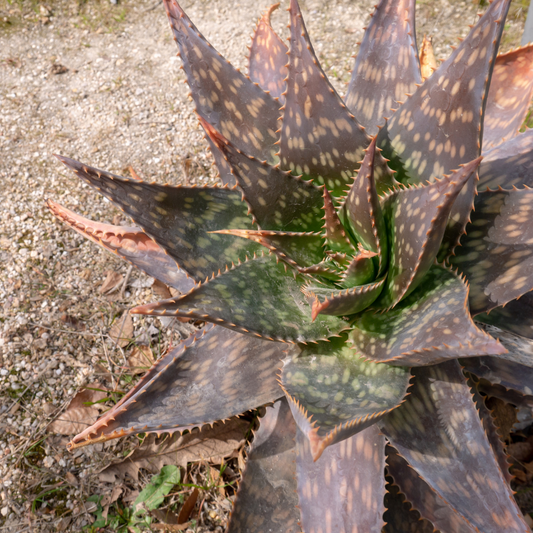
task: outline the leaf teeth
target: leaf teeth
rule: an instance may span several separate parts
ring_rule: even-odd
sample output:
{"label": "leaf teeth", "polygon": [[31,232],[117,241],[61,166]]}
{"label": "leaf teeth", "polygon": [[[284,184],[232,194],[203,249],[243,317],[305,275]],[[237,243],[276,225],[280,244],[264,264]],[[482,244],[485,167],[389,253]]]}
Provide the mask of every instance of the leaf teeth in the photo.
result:
{"label": "leaf teeth", "polygon": [[[207,325],[203,330],[188,339],[157,361],[136,386],[114,407],[89,428],[73,439],[74,443],[86,444],[101,440],[107,440],[130,433],[180,431],[231,417],[240,414],[252,405],[259,406],[276,399],[281,393],[276,380],[276,371],[287,354],[287,346],[245,336],[221,327]],[[229,368],[239,364],[239,375],[233,377],[231,383],[224,373],[220,373],[220,368]],[[238,398],[227,392],[236,386],[239,391]],[[217,402],[210,402],[212,392],[217,395]],[[192,393],[196,400],[192,403],[188,399]],[[168,409],[169,405],[179,406],[179,409]],[[245,356],[254,353],[253,359]],[[206,370],[211,378],[206,379]]]}
{"label": "leaf teeth", "polygon": [[374,162],[376,158],[376,139],[375,136],[366,151],[362,164],[354,181],[351,186],[345,201],[340,209],[341,217],[349,226],[358,241],[362,243],[363,247],[379,255],[379,273],[383,272],[387,262],[387,240],[385,223],[382,215],[381,208],[375,185],[374,174]]}
{"label": "leaf teeth", "polygon": [[340,291],[336,291],[312,289],[316,299],[312,306],[312,319],[314,320],[320,314],[332,315],[336,316],[351,315],[362,311],[371,305],[379,296],[383,288],[385,279],[383,278],[374,283],[358,286]]}
{"label": "leaf teeth", "polygon": [[285,101],[284,93],[286,86],[285,80],[287,76],[287,56],[288,48],[273,29],[270,24],[271,13],[279,7],[279,3],[273,5],[268,8],[259,21],[253,35],[249,58],[249,68],[250,78],[253,82],[258,83],[263,90],[269,92],[273,97],[278,98],[282,105]]}
{"label": "leaf teeth", "polygon": [[465,283],[452,272],[440,266],[433,266],[417,289],[394,308],[385,313],[377,314],[367,311],[353,321],[353,329],[350,337],[356,350],[372,360],[397,365],[419,366],[437,363],[449,359],[471,355],[496,355],[505,353],[506,349],[492,337],[476,327],[470,316],[467,305],[468,291]]}
{"label": "leaf teeth", "polygon": [[79,215],[48,199],[47,204],[52,214],[82,235],[109,251],[115,254],[155,278],[181,291],[188,291],[194,284],[185,271],[179,269],[175,262],[161,247],[138,227],[117,226],[95,222]]}
{"label": "leaf teeth", "polygon": [[303,347],[300,355],[283,366],[281,376],[281,385],[285,393],[297,424],[309,441],[314,461],[316,461],[327,447],[352,436],[374,423],[401,403],[409,386],[410,376],[408,369],[395,368],[364,361],[354,356],[343,335],[329,343],[319,343],[315,346]]}
{"label": "leaf teeth", "polygon": [[517,298],[533,289],[533,228],[531,224],[531,218],[533,211],[533,189],[516,189],[511,191],[502,190],[481,192],[476,199],[475,210],[472,214],[472,221],[467,227],[467,231],[450,262],[455,267],[465,276],[470,285],[469,305],[472,315],[483,313]]}
{"label": "leaf teeth", "polygon": [[[461,44],[437,70],[392,116],[378,135],[378,144],[383,150],[383,155],[391,161],[391,165],[398,171],[397,180],[412,183],[422,183],[449,172],[461,164],[472,160],[480,155],[483,109],[485,105],[493,66],[506,14],[511,0],[495,0]],[[455,246],[458,238],[463,232],[472,208],[476,185],[476,179],[473,175],[458,197],[451,212],[450,221],[444,238],[447,248]]]}
{"label": "leaf teeth", "polygon": [[424,186],[412,187],[408,189],[397,191],[386,198],[383,209],[386,217],[390,222],[390,231],[391,253],[386,291],[378,304],[384,308],[391,308],[414,289],[434,262],[443,237],[450,212],[462,188],[478,167],[482,158],[477,158],[446,177]]}
{"label": "leaf teeth", "polygon": [[335,198],[340,196],[351,182],[354,171],[369,141],[367,135],[348,110],[329,82],[319,64],[309,39],[297,1],[292,0],[290,6],[290,26],[291,30],[286,102],[283,114],[280,143],[280,159],[282,167],[311,178],[319,185],[325,184]]}
{"label": "leaf teeth", "polygon": [[[380,423],[382,431],[399,453],[447,504],[451,506],[475,531],[498,532],[503,529],[524,533],[529,530],[516,504],[509,486],[505,481],[487,439],[460,366],[455,360],[437,365],[414,369],[416,378],[411,393],[403,404]],[[465,472],[478,472],[476,476],[468,475],[468,482],[465,487]],[[494,489],[486,492],[487,483]],[[462,406],[458,417],[457,405]],[[441,450],[439,454],[434,453],[435,449]]]}
{"label": "leaf teeth", "polygon": [[[416,46],[414,17],[415,11],[415,0],[381,0],[374,13],[371,21],[365,32],[355,64],[345,100],[348,107],[359,119],[370,135],[375,135],[384,123],[383,117],[390,116],[390,109],[396,106],[397,99],[403,99],[404,93],[413,93],[421,78]],[[376,77],[372,72],[379,72],[382,76]],[[387,32],[381,29],[387,27]]]}
{"label": "leaf teeth", "polygon": [[[222,264],[229,263],[254,252],[260,246],[250,241],[240,241],[229,236],[209,234],[211,231],[238,226],[244,229],[252,229],[252,222],[247,215],[246,205],[241,200],[240,192],[221,187],[175,187],[123,178],[95,168],[89,167],[68,158],[59,158],[68,166],[73,169],[78,176],[120,207],[160,246],[175,260],[178,265],[197,281],[204,279]],[[197,225],[189,224],[189,217],[193,217]],[[198,249],[203,250],[200,258]],[[212,215],[216,208],[216,216]]]}
{"label": "leaf teeth", "polygon": [[322,201],[321,189],[316,186],[266,163],[244,154],[205,121],[201,120],[203,126],[212,140],[223,153],[231,167],[243,196],[259,226],[265,230],[272,230],[302,232],[319,231],[321,227],[320,217]]}
{"label": "leaf teeth", "polygon": [[[258,158],[274,162],[276,150],[274,144],[277,140],[275,133],[280,104],[248,78],[239,72],[206,41],[175,0],[164,0],[165,6],[180,54],[196,108],[198,114],[242,150]],[[255,118],[260,115],[261,122]]]}
{"label": "leaf teeth", "polygon": [[338,317],[322,316],[314,322],[311,321],[311,310],[300,290],[305,278],[286,273],[283,262],[278,264],[275,258],[267,254],[249,259],[196,287],[187,294],[180,297],[134,308],[132,313],[152,314],[158,316],[181,316],[199,319],[219,324],[242,333],[284,342],[299,342],[320,340],[348,329],[349,325]]}
{"label": "leaf teeth", "polygon": [[327,188],[324,186],[323,191],[325,220],[324,227],[328,249],[334,252],[353,255],[355,251],[354,247],[346,234],[345,230],[338,216],[330,194]]}

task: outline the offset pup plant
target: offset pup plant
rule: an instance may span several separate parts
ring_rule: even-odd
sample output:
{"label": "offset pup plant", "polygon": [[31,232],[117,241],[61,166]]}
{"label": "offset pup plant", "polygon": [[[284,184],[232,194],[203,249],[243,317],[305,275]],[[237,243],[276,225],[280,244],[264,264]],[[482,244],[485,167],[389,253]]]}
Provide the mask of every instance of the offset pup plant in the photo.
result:
{"label": "offset pup plant", "polygon": [[380,532],[386,520],[390,531],[409,531],[393,498],[386,496],[385,468],[413,507],[442,532],[529,532],[510,490],[508,464],[492,420],[473,381],[465,378],[463,367],[524,399],[530,394],[531,358],[488,334],[471,317],[532,339],[533,239],[532,130],[519,133],[531,99],[533,84],[533,45],[500,56],[496,55],[510,0],[495,0],[450,57],[422,82],[415,35],[414,0],[381,0],[366,30],[344,101],[335,91],[318,63],[296,0],[290,0],[290,36],[288,49],[270,26],[270,9],[257,24],[250,52],[248,77],[240,73],[212,48],[174,0],[164,1],[198,114],[224,184],[217,187],[174,187],[120,177],[61,156],[61,161],[131,216],[137,227],[117,227],[89,221],[50,201],[51,212],[76,230],[184,294],[176,298],[134,308],[133,313],[194,318],[209,324],[157,362],[117,405],[70,443],[71,448],[132,434],[183,431],[271,403],[256,434],[227,531]]}

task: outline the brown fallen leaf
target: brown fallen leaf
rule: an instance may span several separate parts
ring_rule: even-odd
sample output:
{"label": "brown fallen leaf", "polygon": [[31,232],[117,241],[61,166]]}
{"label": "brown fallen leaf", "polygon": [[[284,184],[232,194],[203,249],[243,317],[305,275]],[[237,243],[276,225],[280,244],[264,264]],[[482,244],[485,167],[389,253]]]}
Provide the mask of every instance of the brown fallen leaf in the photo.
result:
{"label": "brown fallen leaf", "polygon": [[95,422],[100,412],[104,407],[102,404],[86,405],[88,403],[94,403],[107,397],[107,392],[90,389],[101,389],[100,383],[92,383],[85,389],[77,393],[70,403],[66,410],[53,422],[48,427],[49,433],[58,433],[62,435],[71,435],[79,433],[87,427]]}
{"label": "brown fallen leaf", "polygon": [[175,434],[158,439],[155,434],[149,434],[145,439],[142,445],[135,449],[122,461],[112,464],[101,471],[99,477],[101,481],[115,483],[117,479],[122,480],[126,474],[138,481],[139,469],[143,468],[152,473],[158,473],[163,466],[171,464],[183,467],[189,462],[203,460],[219,464],[236,449],[240,446],[249,427],[249,422],[238,418],[233,418],[225,423],[217,423],[213,427],[205,426],[200,430],[195,430],[185,435]]}
{"label": "brown fallen leaf", "polygon": [[158,298],[163,299],[167,299],[172,297],[172,295],[170,289],[167,285],[160,281],[156,279],[155,279],[152,285],[152,289],[154,293]]}
{"label": "brown fallen leaf", "polygon": [[109,294],[113,292],[118,289],[121,285],[123,281],[123,277],[120,273],[113,271],[107,271],[105,280],[98,290],[99,294]]}
{"label": "brown fallen leaf", "polygon": [[155,361],[152,350],[149,346],[143,345],[135,346],[128,357],[128,363],[130,367],[133,374],[140,374],[144,373],[153,365]]}
{"label": "brown fallen leaf", "polygon": [[151,524],[151,528],[155,530],[170,532],[176,532],[183,531],[189,528],[190,522],[182,524],[169,524],[167,523]]}
{"label": "brown fallen leaf", "polygon": [[498,430],[498,432],[504,441],[508,440],[512,428],[517,421],[517,414],[518,410],[512,405],[496,397],[488,397],[485,402],[486,405],[490,410]]}
{"label": "brown fallen leaf", "polygon": [[133,322],[132,318],[128,311],[125,311],[120,317],[116,318],[108,333],[109,337],[122,348],[128,345],[131,341],[133,337],[133,330],[134,332]]}
{"label": "brown fallen leaf", "polygon": [[177,523],[182,524],[187,522],[196,504],[198,498],[199,492],[198,488],[195,487],[192,492],[185,501],[181,509],[177,518]]}
{"label": "brown fallen leaf", "polygon": [[65,477],[66,480],[69,484],[74,486],[78,486],[79,483],[77,478],[70,472],[66,472]]}

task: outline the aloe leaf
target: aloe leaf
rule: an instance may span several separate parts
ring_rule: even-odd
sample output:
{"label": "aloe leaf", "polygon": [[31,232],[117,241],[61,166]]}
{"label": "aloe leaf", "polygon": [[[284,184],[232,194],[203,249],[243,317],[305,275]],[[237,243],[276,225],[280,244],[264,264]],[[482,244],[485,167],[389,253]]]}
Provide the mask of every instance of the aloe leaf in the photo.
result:
{"label": "aloe leaf", "polygon": [[319,459],[315,462],[308,440],[301,431],[297,430],[297,453],[296,466],[298,485],[299,505],[302,517],[301,521],[303,530],[307,532],[351,532],[380,533],[383,523],[385,485],[383,473],[385,464],[384,452],[385,440],[376,427],[372,426],[355,435],[328,448]]}
{"label": "aloe leaf", "polygon": [[259,21],[254,33],[250,50],[249,61],[249,75],[251,80],[259,85],[264,91],[269,92],[272,97],[279,98],[280,103],[284,104],[285,98],[283,94],[286,86],[285,79],[287,76],[287,54],[288,48],[282,40],[272,28],[270,23],[271,13],[279,7],[279,3],[273,5],[268,8]]}
{"label": "aloe leaf", "polygon": [[315,341],[330,337],[349,327],[348,323],[337,317],[320,315],[314,322],[311,318],[311,310],[301,290],[305,278],[285,271],[286,266],[271,256],[261,256],[236,265],[222,273],[183,296],[133,308],[132,313],[147,314],[157,316],[183,316],[213,322],[246,334],[262,337],[268,340],[275,340],[289,342],[300,342]]}
{"label": "aloe leaf", "polygon": [[324,202],[324,221],[325,219],[324,227],[328,250],[334,253],[352,255],[355,253],[355,249],[340,220],[328,189],[325,186],[323,190]]}
{"label": "aloe leaf", "polygon": [[[393,169],[398,171],[396,177],[399,181],[411,183],[423,183],[433,177],[438,177],[479,156],[481,144],[482,119],[492,70],[510,0],[494,0],[485,13],[456,50],[393,115],[378,135],[378,143]],[[443,254],[448,255],[456,245],[468,221],[473,204],[477,178],[473,175],[458,197],[452,210],[445,238],[446,249]]]}
{"label": "aloe leaf", "polygon": [[397,451],[391,446],[386,446],[388,474],[393,478],[394,482],[412,505],[413,509],[417,510],[423,518],[430,521],[437,530],[445,532],[462,533],[476,533],[476,529],[471,525],[458,513],[438,494],[429,486]]}
{"label": "aloe leaf", "polygon": [[286,363],[281,371],[281,385],[285,392],[295,419],[300,429],[310,441],[310,449],[314,460],[318,459],[326,448],[347,438],[373,424],[391,410],[396,408],[405,397],[411,375],[407,368],[396,367],[364,361],[346,344],[346,334],[330,341],[304,347],[299,357]]}
{"label": "aloe leaf", "polygon": [[384,215],[389,223],[390,258],[387,285],[379,302],[380,307],[394,307],[398,302],[412,291],[424,277],[436,258],[451,210],[462,188],[478,167],[481,157],[440,179],[424,186],[413,187],[393,192],[385,198],[383,208]]}
{"label": "aloe leaf", "polygon": [[344,315],[351,315],[362,311],[371,305],[379,296],[384,286],[385,278],[383,277],[375,282],[339,291],[337,290],[333,291],[327,288],[319,288],[311,286],[307,289],[315,298],[312,307],[312,318],[315,319],[319,314],[339,316]]}
{"label": "aloe leaf", "polygon": [[282,232],[259,230],[219,230],[217,233],[234,235],[235,236],[249,239],[258,243],[267,248],[281,259],[295,268],[302,267],[307,267],[321,262],[324,258],[324,239],[320,233],[308,233]]}
{"label": "aloe leaf", "polygon": [[175,0],[165,0],[164,3],[187,78],[198,115],[219,131],[240,149],[253,156],[272,163],[276,161],[277,121],[279,114],[279,103],[248,78],[239,72],[207,42]]}
{"label": "aloe leaf", "polygon": [[484,153],[516,136],[527,114],[533,94],[533,43],[498,56],[497,56],[494,67],[485,112],[483,130],[483,141],[482,148]]}
{"label": "aloe leaf", "polygon": [[351,230],[356,239],[360,242],[365,249],[378,254],[379,258],[379,272],[382,272],[387,263],[387,241],[386,228],[376,188],[374,177],[374,162],[376,158],[376,138],[374,138],[366,150],[362,164],[354,181],[340,210],[341,217]]}
{"label": "aloe leaf", "polygon": [[491,383],[519,393],[524,396],[528,396],[533,397],[533,367],[489,356],[484,356],[479,358],[469,357],[460,359],[461,365],[469,372],[476,375],[479,378],[484,379]]}
{"label": "aloe leaf", "polygon": [[198,281],[204,279],[224,264],[230,264],[261,248],[259,245],[250,241],[238,240],[230,236],[211,233],[219,229],[237,228],[252,229],[253,225],[239,192],[224,187],[176,187],[123,178],[95,168],[89,167],[69,158],[57,156],[60,160],[86,182],[112,201],[128,215],[191,276]]}
{"label": "aloe leaf", "polygon": [[353,173],[362,157],[364,148],[368,145],[369,141],[363,129],[346,107],[331,85],[319,64],[309,39],[297,1],[291,0],[289,12],[291,33],[286,98],[283,114],[279,154],[281,165],[294,173],[314,180],[317,185],[325,184],[334,197],[340,196],[348,187],[352,180]]}
{"label": "aloe leaf", "polygon": [[96,222],[83,217],[48,199],[47,204],[53,215],[85,237],[99,245],[103,248],[117,255],[149,275],[182,292],[187,292],[195,285],[194,281],[182,270],[178,268],[175,261],[154,241],[138,227],[117,226]]}
{"label": "aloe leaf", "polygon": [[488,441],[472,399],[472,395],[457,361],[448,361],[439,365],[414,369],[415,379],[411,392],[403,404],[378,423],[383,432],[400,455],[414,468],[427,484],[475,528],[486,533],[499,533],[503,530],[511,532],[530,532],[514,500],[512,492],[505,480]]}
{"label": "aloe leaf", "polygon": [[417,510],[412,508],[412,504],[407,500],[405,495],[401,491],[399,486],[395,483],[391,476],[386,477],[387,484],[386,485],[385,504],[386,510],[383,517],[385,522],[382,533],[435,533],[435,528],[431,522],[423,518]]}
{"label": "aloe leaf", "polygon": [[[224,154],[213,141],[209,136],[206,131],[204,137],[207,141],[211,152],[213,156],[215,165],[218,171],[219,178],[222,184],[223,185],[234,186],[236,183],[235,176],[233,175],[231,167],[226,159]],[[203,126],[201,119],[199,123]]]}
{"label": "aloe leaf", "polygon": [[412,293],[393,309],[383,313],[376,313],[370,310],[363,313],[353,321],[353,329],[350,336],[356,350],[367,358],[377,361],[392,364],[415,366],[433,364],[448,359],[473,355],[501,354],[506,352],[505,348],[488,334],[476,327],[470,316],[467,305],[468,291],[466,284],[454,273],[440,266],[435,265],[429,271],[422,284]]}
{"label": "aloe leaf", "polygon": [[302,530],[299,525],[300,513],[298,509],[298,497],[296,491],[296,425],[286,401],[283,397],[271,407],[267,407],[265,416],[260,419],[260,426],[255,435],[248,457],[231,516],[227,533],[265,533],[298,533]]}
{"label": "aloe leaf", "polygon": [[216,146],[222,151],[231,167],[237,183],[243,194],[243,199],[247,202],[254,220],[263,230],[296,231],[318,231],[322,229],[321,216],[323,202],[321,188],[281,170],[278,166],[271,166],[264,162],[248,156],[236,148],[205,121],[201,121],[203,126]]}
{"label": "aloe leaf", "polygon": [[489,312],[476,315],[476,321],[495,326],[526,338],[533,339],[533,292],[530,291],[516,300],[511,301],[502,306],[494,308]]}
{"label": "aloe leaf", "polygon": [[378,254],[365,250],[363,250],[356,255],[355,255],[344,271],[341,282],[342,287],[350,288],[359,285],[363,285],[368,283],[374,279],[376,272],[373,258]]}
{"label": "aloe leaf", "polygon": [[462,273],[470,284],[469,303],[472,316],[489,311],[519,297],[533,289],[533,226],[531,222],[533,211],[533,189],[515,190],[484,191],[478,194],[470,223],[467,227],[466,234],[461,240],[461,246],[456,249],[455,256],[450,257],[450,263]]}
{"label": "aloe leaf", "polygon": [[486,188],[497,189],[501,187],[505,189],[529,187],[533,187],[533,129],[528,129],[486,153],[479,169],[479,176],[478,191],[484,191]]}
{"label": "aloe leaf", "polygon": [[468,375],[468,385],[473,393],[473,398],[484,428],[486,436],[490,444],[506,483],[510,483],[513,478],[509,471],[511,464],[505,449],[505,444],[500,436],[494,419],[491,412],[485,402],[485,398],[480,393],[478,384]]}
{"label": "aloe leaf", "polygon": [[415,93],[416,85],[421,79],[415,32],[415,0],[381,0],[377,6],[364,35],[354,67],[345,99],[346,105],[360,121],[370,135],[375,135],[380,127],[391,114],[391,109],[397,107],[397,102],[405,100],[407,94]]}
{"label": "aloe leaf", "polygon": [[93,425],[74,438],[72,442],[76,446],[117,438],[127,434],[181,431],[238,415],[245,411],[275,400],[282,392],[275,376],[284,359],[292,353],[287,344],[275,343],[239,334],[228,329],[210,324],[160,359],[155,364],[139,382],[121,401],[108,411]]}

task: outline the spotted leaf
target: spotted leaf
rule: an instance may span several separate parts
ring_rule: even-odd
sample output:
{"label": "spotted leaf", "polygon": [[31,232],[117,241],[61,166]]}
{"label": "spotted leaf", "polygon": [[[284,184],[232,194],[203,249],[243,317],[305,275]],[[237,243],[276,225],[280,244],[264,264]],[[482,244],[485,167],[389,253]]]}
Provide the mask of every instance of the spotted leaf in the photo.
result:
{"label": "spotted leaf", "polygon": [[528,366],[533,368],[533,346],[530,340],[528,339],[491,325],[479,324],[480,328],[484,329],[489,334],[500,341],[501,345],[508,351],[500,355],[500,358],[510,362],[519,363],[517,364]]}
{"label": "spotted leaf", "polygon": [[412,505],[412,507],[420,513],[422,517],[430,521],[437,530],[445,532],[462,533],[476,533],[476,529],[466,521],[464,517],[458,513],[436,492],[429,486],[426,482],[392,446],[386,446],[388,474],[393,478],[394,482]]}
{"label": "spotted leaf", "polygon": [[284,389],[297,424],[309,440],[313,459],[317,460],[327,447],[348,438],[374,423],[392,409],[396,408],[404,398],[409,384],[410,374],[408,369],[364,361],[356,355],[346,342],[346,334],[328,343],[324,342],[304,347],[299,357],[284,364],[281,375],[281,384]]}
{"label": "spotted leaf", "polygon": [[[489,80],[510,0],[494,0],[485,13],[461,44],[395,113],[378,135],[378,143],[393,169],[399,171],[395,178],[408,183],[423,183],[433,177],[438,177],[479,156],[481,149],[481,135],[483,111],[486,101]],[[472,175],[453,206],[445,238],[446,248],[442,255],[447,255],[456,244],[466,225],[472,208],[476,185],[476,176]]]}
{"label": "spotted leaf", "polygon": [[260,230],[220,230],[216,233],[228,234],[252,240],[264,246],[274,253],[281,259],[295,268],[302,267],[307,267],[321,262],[324,258],[324,239],[320,233],[306,233],[280,232]]}
{"label": "spotted leaf", "polygon": [[386,228],[374,180],[374,162],[376,158],[376,138],[374,138],[365,152],[364,159],[356,177],[340,210],[341,218],[351,230],[354,236],[362,245],[365,249],[378,254],[380,274],[387,262],[387,241]]}
{"label": "spotted leaf", "polygon": [[393,478],[389,475],[385,477],[387,482],[386,486],[385,503],[386,510],[383,517],[385,524],[381,533],[435,533],[435,528],[431,522],[421,517],[420,513],[415,509],[413,509],[411,504],[401,491],[398,485],[394,483]]}
{"label": "spotted leaf", "polygon": [[365,250],[363,250],[355,255],[343,273],[341,281],[341,286],[348,288],[366,284],[373,280],[376,272],[374,265],[374,258],[377,254]]}
{"label": "spotted leaf", "polygon": [[533,94],[533,43],[498,56],[495,63],[492,75],[485,113],[483,129],[483,153],[487,152],[493,148],[516,136],[527,114]]}
{"label": "spotted leaf", "polygon": [[385,440],[376,427],[372,426],[353,436],[326,449],[318,461],[315,462],[309,441],[301,431],[297,430],[297,456],[296,463],[299,503],[303,530],[310,533],[363,531],[367,533],[380,533],[383,523],[385,484],[383,474]]}
{"label": "spotted leaf", "polygon": [[506,189],[510,189],[514,187],[521,188],[524,186],[533,187],[533,129],[529,129],[524,132],[496,147],[485,154],[479,169],[479,176],[478,191],[483,191],[487,188],[496,189],[499,187]]}
{"label": "spotted leaf", "polygon": [[203,120],[202,124],[215,144],[224,154],[231,167],[239,187],[243,193],[243,198],[248,204],[254,219],[261,229],[268,230],[293,231],[320,231],[322,224],[320,218],[323,202],[321,189],[312,184],[281,170],[276,166],[271,166],[247,155],[236,148]]}
{"label": "spotted leaf", "polygon": [[490,356],[461,358],[460,363],[465,369],[478,377],[486,380],[493,384],[502,386],[506,389],[519,392],[521,395],[533,397],[533,367]]}
{"label": "spotted leaf", "polygon": [[476,316],[477,321],[492,325],[509,331],[526,338],[533,339],[533,292],[528,292],[516,300],[511,301],[502,306],[494,308],[488,313],[481,313]]}
{"label": "spotted leaf", "polygon": [[327,79],[319,64],[311,44],[296,0],[290,0],[290,23],[291,33],[286,98],[283,114],[279,153],[281,165],[295,173],[312,179],[318,185],[325,184],[334,197],[338,197],[347,189],[352,180],[353,173],[362,157],[363,150],[368,144],[368,138],[363,129],[349,112]]}
{"label": "spotted leaf", "polygon": [[377,6],[364,35],[354,67],[345,100],[347,106],[359,119],[369,134],[374,135],[378,132],[378,128],[384,124],[385,118],[390,116],[392,108],[396,108],[399,102],[403,102],[408,94],[415,92],[417,83],[421,82],[420,70],[416,42],[414,17],[415,13],[415,0],[381,0]]}
{"label": "spotted leaf", "polygon": [[260,419],[260,426],[256,433],[250,450],[229,523],[227,533],[262,533],[267,531],[273,533],[297,533],[301,531],[299,524],[298,498],[296,490],[296,432],[297,428],[285,399],[280,399],[271,407],[267,407],[265,416]]}
{"label": "spotted leaf", "polygon": [[260,249],[259,245],[251,241],[236,239],[232,236],[210,233],[217,230],[233,228],[252,229],[252,222],[247,213],[246,204],[242,202],[240,193],[231,189],[214,187],[176,187],[123,178],[98,169],[86,166],[69,158],[57,156],[61,161],[71,169],[83,180],[94,187],[117,205],[127,214],[190,275],[197,281],[204,279],[226,264],[230,264],[246,257],[246,253]]}
{"label": "spotted leaf", "polygon": [[304,279],[286,272],[283,263],[276,263],[276,259],[271,256],[261,256],[237,265],[180,297],[133,308],[132,313],[146,314],[158,316],[181,316],[199,319],[220,324],[243,333],[263,337],[267,339],[291,342],[301,342],[314,341],[328,337],[348,328],[348,324],[340,318],[329,316],[320,316],[313,322],[311,318],[311,308],[307,303],[301,289]]}
{"label": "spotted leaf", "polygon": [[169,432],[187,429],[238,415],[246,410],[275,400],[282,392],[276,380],[276,371],[291,351],[289,346],[242,335],[228,329],[209,324],[205,328],[160,359],[125,397],[94,424],[73,439],[72,444],[76,447],[99,441],[113,439],[131,433]]}
{"label": "spotted leaf", "polygon": [[79,215],[48,199],[47,204],[51,212],[60,220],[85,237],[98,244],[105,249],[117,255],[149,275],[182,292],[186,292],[194,286],[194,281],[182,270],[177,267],[176,263],[161,247],[139,228],[135,227],[117,226],[95,222]]}
{"label": "spotted leaf", "polygon": [[390,194],[384,201],[383,212],[389,223],[389,241],[391,246],[387,284],[379,304],[383,308],[392,307],[413,290],[423,278],[433,263],[439,249],[451,209],[462,188],[479,166],[480,157],[441,179],[427,185],[398,190]]}
{"label": "spotted leaf", "polygon": [[486,191],[478,194],[471,222],[467,227],[466,235],[462,237],[460,247],[456,249],[456,255],[450,258],[450,263],[463,273],[470,285],[469,302],[472,315],[483,313],[517,298],[533,289],[533,227],[531,220],[533,213],[533,189],[503,191]]}
{"label": "spotted leaf", "polygon": [[279,114],[279,103],[248,78],[239,72],[207,42],[175,0],[163,0],[167,13],[191,91],[198,115],[223,134],[225,138],[232,141],[238,148],[255,157],[272,162],[276,161],[276,150],[274,143],[278,140],[276,133]]}
{"label": "spotted leaf", "polygon": [[347,315],[351,315],[362,311],[371,305],[379,296],[384,286],[385,278],[382,278],[375,282],[342,290],[331,291],[331,289],[311,287],[310,289],[315,296],[315,300],[312,306],[312,315],[313,321],[319,315],[332,315],[336,316]]}
{"label": "spotted leaf", "polygon": [[468,379],[467,383],[473,393],[473,398],[484,428],[488,440],[490,444],[506,483],[510,483],[513,478],[509,470],[511,466],[505,449],[505,445],[498,431],[495,420],[485,401],[488,397],[482,395],[479,390],[478,385],[472,377],[467,375]]}
{"label": "spotted leaf", "polygon": [[438,66],[435,58],[432,43],[432,37],[424,35],[419,56],[420,60],[420,70],[422,81],[424,81],[431,76]]}
{"label": "spotted leaf", "polygon": [[439,365],[414,369],[415,381],[405,402],[379,423],[382,431],[403,458],[411,465],[427,484],[476,529],[485,533],[499,533],[503,530],[511,532],[528,532],[529,528],[523,520],[522,515],[515,502],[509,486],[506,482],[486,437],[469,389],[460,367],[456,361],[448,361]]}
{"label": "spotted leaf", "polygon": [[367,311],[354,320],[351,337],[355,350],[371,360],[394,364],[415,366],[432,364],[449,359],[470,355],[505,354],[505,348],[490,336],[476,327],[470,316],[467,305],[468,291],[466,284],[452,272],[440,266],[433,266],[419,287],[392,310],[382,313]]}
{"label": "spotted leaf", "polygon": [[325,234],[328,250],[333,253],[340,254],[347,254],[352,255],[355,253],[355,249],[350,239],[347,235],[343,225],[340,220],[328,189],[324,187],[323,191],[324,199],[324,219],[325,221],[324,226]]}
{"label": "spotted leaf", "polygon": [[279,98],[280,102],[284,104],[285,98],[283,94],[286,85],[285,80],[287,76],[287,56],[288,48],[271,26],[270,21],[272,12],[279,7],[279,3],[271,6],[264,14],[259,21],[254,33],[249,58],[249,71],[250,79],[275,98]]}

